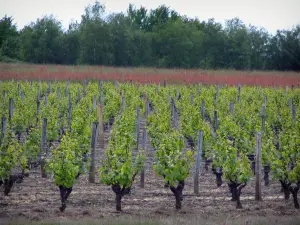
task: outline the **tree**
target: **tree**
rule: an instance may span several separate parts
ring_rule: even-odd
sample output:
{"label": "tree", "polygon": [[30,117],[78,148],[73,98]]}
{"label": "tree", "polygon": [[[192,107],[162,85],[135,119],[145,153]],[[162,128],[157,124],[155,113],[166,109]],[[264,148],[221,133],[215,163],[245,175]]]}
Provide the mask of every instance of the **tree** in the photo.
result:
{"label": "tree", "polygon": [[96,1],[94,5],[90,5],[85,9],[85,13],[82,17],[82,21],[80,25],[80,37],[79,35],[80,44],[79,63],[86,64],[109,65],[113,65],[113,58],[111,38],[109,26],[103,18],[104,13],[105,9],[103,5]]}
{"label": "tree", "polygon": [[106,14],[105,7],[98,0],[87,6],[82,14],[80,23],[72,22],[67,31],[63,31],[61,23],[52,16],[45,16],[30,24],[18,32],[12,18],[7,16],[3,17],[0,22],[0,54],[13,58],[21,59],[28,62],[37,63],[105,65],[114,66],[137,66],[179,68],[225,69],[248,70],[289,70],[300,71],[299,59],[300,55],[300,24],[290,30],[278,30],[275,35],[269,34],[265,29],[252,26],[247,26],[238,17],[227,21],[224,27],[212,18],[206,21],[201,21],[196,18],[189,18],[180,14],[166,5],[161,5],[154,9],[148,10],[144,7],[137,8],[130,3],[126,12]]}
{"label": "tree", "polygon": [[54,63],[58,64],[62,63],[63,58],[62,45],[62,38],[63,34],[60,22],[56,20],[53,16],[46,16],[38,20],[34,23],[32,23],[28,26],[24,27],[21,33],[21,38],[22,46],[22,54],[25,61],[30,61],[36,63]]}
{"label": "tree", "polygon": [[80,32],[79,28],[80,24],[76,23],[71,23],[67,32],[63,34],[62,40],[63,52],[63,63],[66,64],[75,64],[77,63],[80,51],[80,39],[79,41],[80,36]]}
{"label": "tree", "polygon": [[248,29],[248,35],[250,47],[250,69],[255,69],[262,70],[266,69],[267,59],[267,47],[270,40],[270,36],[266,30],[261,28],[262,29],[258,29],[258,28],[254,26],[250,26]]}
{"label": "tree", "polygon": [[13,18],[6,15],[0,20],[0,46],[1,48],[3,44],[6,39],[11,36],[18,36],[18,34],[16,26],[13,22]]}
{"label": "tree", "polygon": [[133,57],[135,53],[135,50],[137,46],[133,45],[132,40],[133,42],[133,31],[131,26],[130,25],[130,21],[124,14],[120,13],[121,14],[112,14],[109,19],[109,27],[111,36],[111,40],[114,57],[113,65],[118,66],[129,66],[133,64]]}
{"label": "tree", "polygon": [[239,19],[235,18],[226,22],[225,32],[226,32],[228,38],[226,44],[226,48],[229,52],[226,52],[226,58],[229,60],[226,62],[227,66],[227,67],[241,70],[244,69],[249,69],[251,65],[250,59],[249,42],[248,36],[247,29],[243,22]]}
{"label": "tree", "polygon": [[2,45],[0,49],[0,55],[9,56],[7,57],[19,59],[20,57],[20,41],[18,37],[10,36],[2,43]]}
{"label": "tree", "polygon": [[0,21],[0,55],[9,56],[7,57],[14,58],[20,58],[20,44],[18,36],[19,36],[16,26],[13,22],[13,18],[11,17],[7,17],[7,15],[5,15]]}

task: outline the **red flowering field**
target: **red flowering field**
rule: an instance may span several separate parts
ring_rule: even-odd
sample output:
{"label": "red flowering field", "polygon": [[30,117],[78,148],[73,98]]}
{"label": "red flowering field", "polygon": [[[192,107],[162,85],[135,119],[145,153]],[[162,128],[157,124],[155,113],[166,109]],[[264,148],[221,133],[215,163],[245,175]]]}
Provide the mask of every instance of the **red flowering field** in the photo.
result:
{"label": "red flowering field", "polygon": [[3,80],[11,79],[26,80],[73,80],[94,79],[109,80],[130,81],[140,83],[162,83],[165,81],[169,84],[195,84],[199,83],[206,84],[220,84],[235,85],[240,84],[245,85],[276,86],[300,86],[300,73],[298,72],[261,71],[245,71],[223,70],[215,70],[217,71],[194,69],[196,70],[172,69],[138,68],[119,68],[99,66],[72,66],[50,65],[13,64],[8,64],[0,63],[0,79]]}

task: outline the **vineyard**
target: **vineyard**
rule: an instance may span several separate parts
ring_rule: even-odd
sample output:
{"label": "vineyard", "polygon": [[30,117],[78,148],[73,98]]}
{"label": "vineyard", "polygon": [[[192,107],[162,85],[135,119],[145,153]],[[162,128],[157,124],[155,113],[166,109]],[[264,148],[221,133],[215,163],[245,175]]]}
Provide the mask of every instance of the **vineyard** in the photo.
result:
{"label": "vineyard", "polygon": [[297,196],[300,188],[300,88],[281,88],[193,84],[189,85],[179,85],[137,84],[130,82],[88,80],[78,81],[24,81],[8,80],[0,82],[0,114],[1,118],[0,151],[0,217],[7,218],[23,217],[32,220],[64,216],[76,218],[87,217],[100,218],[120,215],[114,213],[122,211],[138,216],[150,217],[163,214],[169,216],[174,213],[215,215],[227,213],[250,215],[299,215],[299,204]]}

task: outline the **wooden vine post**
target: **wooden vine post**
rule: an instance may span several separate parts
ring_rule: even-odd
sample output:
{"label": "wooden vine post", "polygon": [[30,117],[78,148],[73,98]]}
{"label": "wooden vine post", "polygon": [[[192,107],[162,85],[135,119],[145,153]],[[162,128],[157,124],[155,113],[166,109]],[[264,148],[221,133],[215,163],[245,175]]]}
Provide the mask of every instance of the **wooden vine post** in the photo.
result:
{"label": "wooden vine post", "polygon": [[91,146],[91,161],[89,173],[89,182],[91,183],[95,183],[95,155],[97,139],[98,135],[99,123],[97,122],[93,122],[92,129]]}
{"label": "wooden vine post", "polygon": [[150,113],[150,104],[148,99],[147,97],[146,104],[146,122],[147,120],[147,119]]}
{"label": "wooden vine post", "polygon": [[103,82],[100,80],[98,82],[98,91],[100,95],[101,98],[102,90]]}
{"label": "wooden vine post", "polygon": [[19,82],[17,86],[18,90],[18,96],[21,96],[21,90]]}
{"label": "wooden vine post", "polygon": [[81,94],[79,86],[78,88],[78,92],[77,97],[78,95],[77,100],[77,104],[81,99]]}
{"label": "wooden vine post", "polygon": [[7,91],[3,90],[2,95],[5,100],[6,98],[6,92]]}
{"label": "wooden vine post", "polygon": [[68,93],[68,110],[67,121],[69,130],[71,131],[71,125],[72,111],[72,102],[71,95],[72,94]]}
{"label": "wooden vine post", "polygon": [[[143,130],[143,134],[142,147],[145,152],[147,151],[147,144],[146,146],[147,140],[147,131],[145,127]],[[143,188],[144,188],[145,180],[145,169],[144,166],[141,172],[140,181],[140,187]]]}
{"label": "wooden vine post", "polygon": [[232,102],[230,102],[229,110],[230,114],[233,114],[234,108],[234,103]]}
{"label": "wooden vine post", "polygon": [[6,117],[2,117],[1,124],[1,129],[0,142],[0,144],[3,138],[4,138],[6,133],[7,121]]}
{"label": "wooden vine post", "polygon": [[255,199],[256,201],[260,201],[262,200],[261,189],[261,141],[262,135],[259,131],[256,136],[256,156],[255,173],[256,180],[255,191]]}
{"label": "wooden vine post", "polygon": [[51,85],[51,81],[48,81],[48,94],[50,94],[52,89]]}
{"label": "wooden vine post", "polygon": [[97,97],[95,94],[93,97],[93,105],[92,106],[93,110],[96,109],[97,105]]}
{"label": "wooden vine post", "polygon": [[40,100],[40,81],[39,81],[37,89],[37,99]]}
{"label": "wooden vine post", "polygon": [[[100,99],[100,103],[103,107],[104,101],[104,97],[102,89],[104,88],[102,88],[103,86],[103,82],[101,81],[99,81],[99,93]],[[103,108],[102,109],[103,111]]]}
{"label": "wooden vine post", "polygon": [[193,106],[194,103],[194,99],[193,94],[190,94],[190,102]]}
{"label": "wooden vine post", "polygon": [[217,131],[219,127],[218,118],[218,114],[216,110],[214,112],[214,131],[216,132]]}
{"label": "wooden vine post", "polygon": [[47,134],[47,118],[43,118],[42,123],[42,129],[41,144],[40,148],[41,162],[41,176],[44,178],[48,177],[47,176],[45,169],[45,160],[46,150]]}
{"label": "wooden vine post", "polygon": [[289,98],[289,105],[292,110],[293,100],[292,98],[291,98]]}
{"label": "wooden vine post", "polygon": [[116,89],[119,94],[120,92],[120,85],[117,79],[115,82]]}
{"label": "wooden vine post", "polygon": [[125,98],[124,93],[123,91],[122,94],[122,109],[124,110],[126,106]]}
{"label": "wooden vine post", "polygon": [[38,94],[36,102],[37,106],[37,110],[36,114],[37,112],[36,117],[36,122],[37,124],[39,120],[40,108],[40,99]]}
{"label": "wooden vine post", "polygon": [[239,83],[238,88],[238,102],[240,102],[240,98],[241,90],[241,85]]}
{"label": "wooden vine post", "polygon": [[[145,127],[143,130],[142,149],[145,151],[146,154],[147,150],[147,131]],[[144,166],[141,172],[140,181],[140,187],[143,188],[144,188],[145,178],[145,171]],[[146,104],[146,110],[145,114],[146,120],[146,122],[149,115],[150,111],[149,105],[149,101],[147,97]]]}
{"label": "wooden vine post", "polygon": [[57,87],[56,94],[57,92],[57,98],[60,99],[60,87]]}
{"label": "wooden vine post", "polygon": [[263,104],[261,113],[262,123],[262,132],[264,132],[265,126],[265,119],[266,115],[265,114],[266,106],[264,105]]}
{"label": "wooden vine post", "polygon": [[194,178],[194,194],[199,194],[199,180],[200,166],[203,148],[203,132],[201,129],[198,134],[197,152],[196,165],[195,173]]}
{"label": "wooden vine post", "polygon": [[44,106],[47,107],[48,105],[48,94],[45,95]]}
{"label": "wooden vine post", "polygon": [[293,124],[297,123],[296,122],[296,107],[293,103],[292,106],[292,116]]}
{"label": "wooden vine post", "polygon": [[205,118],[205,100],[202,100],[201,107],[201,115],[203,122]]}
{"label": "wooden vine post", "polygon": [[264,105],[267,106],[267,98],[268,97],[264,96]]}
{"label": "wooden vine post", "polygon": [[69,86],[70,82],[69,79],[66,83],[65,95],[67,96],[69,93]]}
{"label": "wooden vine post", "polygon": [[86,97],[86,90],[87,82],[85,79],[83,82],[83,97]]}
{"label": "wooden vine post", "polygon": [[136,149],[139,150],[139,146],[140,132],[140,108],[138,105],[137,110],[137,118],[136,131],[137,145]]}
{"label": "wooden vine post", "polygon": [[13,98],[10,98],[9,101],[9,120],[11,120],[13,116],[14,108],[14,102]]}
{"label": "wooden vine post", "polygon": [[25,93],[23,92],[21,92],[21,100],[24,104],[25,97]]}
{"label": "wooden vine post", "polygon": [[99,140],[100,148],[103,149],[104,149],[105,145],[104,147],[104,139],[105,141],[104,134],[103,118],[103,107],[100,103],[98,106],[98,114],[99,130]]}

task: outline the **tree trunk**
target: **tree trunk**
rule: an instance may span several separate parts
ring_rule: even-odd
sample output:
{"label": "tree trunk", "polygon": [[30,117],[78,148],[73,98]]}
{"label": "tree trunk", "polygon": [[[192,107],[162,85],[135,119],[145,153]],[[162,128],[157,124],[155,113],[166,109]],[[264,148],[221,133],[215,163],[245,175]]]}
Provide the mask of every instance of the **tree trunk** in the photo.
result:
{"label": "tree trunk", "polygon": [[205,160],[205,170],[208,171],[208,168],[209,164],[208,160]]}
{"label": "tree trunk", "polygon": [[61,185],[59,186],[61,199],[62,206],[59,208],[62,213],[65,209],[66,207],[66,202],[68,198],[72,191],[72,187],[68,188],[65,187]]}
{"label": "tree trunk", "polygon": [[256,162],[254,161],[252,162],[251,163],[251,168],[254,175],[255,175],[256,171],[255,170],[256,165],[255,167]]}
{"label": "tree trunk", "polygon": [[121,207],[121,203],[122,197],[121,193],[116,193],[116,210],[118,211],[122,211]]}
{"label": "tree trunk", "polygon": [[176,209],[181,209],[181,207],[182,195],[183,194],[178,191],[177,190],[174,194],[176,199]]}
{"label": "tree trunk", "polygon": [[65,195],[66,200],[67,200],[72,191],[72,186],[71,188],[67,188],[66,191],[66,197]]}
{"label": "tree trunk", "polygon": [[292,183],[286,183],[285,181],[281,181],[280,179],[280,182],[282,186],[283,191],[285,199],[285,200],[289,200],[290,195],[290,191],[289,188],[291,184]]}
{"label": "tree trunk", "polygon": [[269,184],[269,177],[270,167],[271,166],[267,165],[265,166],[264,167],[264,176],[265,186],[268,186]]}
{"label": "tree trunk", "polygon": [[237,195],[236,197],[237,191],[237,185],[234,183],[228,183],[228,184],[230,191],[231,195],[232,193],[232,197],[231,201],[237,201]]}
{"label": "tree trunk", "polygon": [[241,203],[240,200],[240,194],[237,190],[236,192],[236,200],[237,202],[236,209],[242,209],[243,208]]}
{"label": "tree trunk", "polygon": [[6,179],[4,181],[4,195],[7,196],[8,196],[8,195],[10,192],[13,185],[13,180],[10,178]]}
{"label": "tree trunk", "polygon": [[289,189],[292,194],[294,202],[294,205],[296,209],[299,209],[300,208],[299,206],[298,197],[297,199],[297,194],[300,188],[300,184],[299,184],[295,187],[290,186]]}
{"label": "tree trunk", "polygon": [[180,181],[177,187],[176,188],[172,186],[170,186],[170,189],[173,193],[175,197],[176,201],[176,209],[181,209],[181,201],[183,201],[183,196],[182,192],[184,188],[184,181]]}
{"label": "tree trunk", "polygon": [[112,189],[116,195],[116,209],[117,211],[121,211],[121,205],[122,193],[121,188],[119,184],[113,184],[112,187]]}
{"label": "tree trunk", "polygon": [[240,200],[241,190],[247,185],[245,184],[238,184],[234,182],[230,182],[232,183],[228,183],[228,185],[230,189],[231,195],[232,193],[232,197],[231,201],[235,201],[237,202],[236,205],[236,209],[242,209],[242,205]]}
{"label": "tree trunk", "polygon": [[59,187],[60,191],[61,203],[62,204],[60,208],[59,208],[62,213],[65,209],[66,207],[66,201],[65,197],[66,197],[65,193],[65,189],[61,184]]}
{"label": "tree trunk", "polygon": [[237,185],[236,195],[237,203],[236,208],[238,209],[242,209],[242,205],[240,201],[240,197],[242,189],[247,185],[245,184],[239,184],[241,185]]}
{"label": "tree trunk", "polygon": [[205,161],[205,170],[207,171],[210,164],[211,164],[212,160],[210,159],[205,158],[204,154],[203,153],[203,158]]}
{"label": "tree trunk", "polygon": [[121,202],[123,196],[130,193],[131,187],[127,188],[123,187],[122,189],[121,186],[118,184],[113,184],[112,187],[112,189],[116,195],[116,210],[118,211],[122,211]]}
{"label": "tree trunk", "polygon": [[15,133],[17,134],[17,137],[19,144],[21,140],[21,134],[23,133],[20,132]]}
{"label": "tree trunk", "polygon": [[215,173],[216,177],[216,183],[219,188],[222,184],[223,183],[222,179],[223,171],[222,173],[222,168],[217,168]]}

